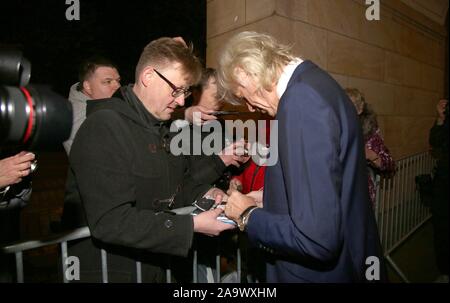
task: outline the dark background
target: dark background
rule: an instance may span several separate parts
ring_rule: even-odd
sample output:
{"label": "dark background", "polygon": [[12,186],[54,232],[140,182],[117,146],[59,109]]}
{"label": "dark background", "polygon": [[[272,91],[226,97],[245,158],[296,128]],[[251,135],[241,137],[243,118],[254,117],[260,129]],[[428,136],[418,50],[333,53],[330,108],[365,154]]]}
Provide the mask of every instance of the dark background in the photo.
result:
{"label": "dark background", "polygon": [[[0,46],[5,45],[15,47],[23,51],[24,56],[32,63],[31,84],[47,84],[64,97],[68,96],[70,86],[77,81],[79,64],[85,59],[93,55],[100,55],[109,58],[117,64],[124,85],[134,81],[134,70],[142,50],[151,40],[164,36],[174,37],[181,36],[188,42],[192,42],[197,53],[205,63],[206,43],[206,0],[150,0],[106,1],[80,0],[80,21],[66,21],[66,10],[70,7],[65,0],[0,0]],[[39,164],[37,171],[33,174],[33,193],[28,206],[13,214],[4,212],[0,217],[0,221],[10,228],[8,232],[1,231],[13,238],[32,239],[45,237],[57,231],[53,226],[59,222],[62,213],[68,160],[61,144],[50,151],[34,151]],[[52,282],[56,281],[59,248],[56,245],[24,252],[25,282]],[[19,222],[20,215],[20,236],[16,227]]]}
{"label": "dark background", "polygon": [[78,67],[82,60],[95,54],[107,57],[117,64],[124,84],[134,81],[134,70],[140,54],[145,45],[153,39],[163,36],[181,36],[188,42],[193,42],[196,52],[204,61],[206,48],[206,0],[136,0],[122,1],[100,0],[80,0],[80,20],[66,21],[66,10],[70,7],[65,0],[10,0],[0,2],[0,44],[12,45],[20,48],[32,64],[31,83],[49,84],[60,94],[67,97],[70,86],[77,81]]}

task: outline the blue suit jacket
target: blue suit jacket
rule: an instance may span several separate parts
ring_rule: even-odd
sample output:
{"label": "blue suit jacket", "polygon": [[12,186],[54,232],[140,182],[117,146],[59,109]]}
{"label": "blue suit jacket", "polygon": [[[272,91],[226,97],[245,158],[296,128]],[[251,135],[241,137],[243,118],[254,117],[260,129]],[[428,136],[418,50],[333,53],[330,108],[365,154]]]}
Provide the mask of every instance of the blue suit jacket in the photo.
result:
{"label": "blue suit jacket", "polygon": [[[331,76],[310,61],[305,61],[296,68],[280,101],[276,118],[278,122],[278,146],[279,158],[275,166],[268,167],[266,171],[264,193],[264,208],[255,210],[250,217],[247,227],[249,238],[258,246],[267,252],[267,282],[351,282],[366,281],[366,271],[372,263],[366,264],[366,257],[375,256],[382,262],[379,238],[374,215],[369,201],[366,166],[363,140],[355,109],[343,90]],[[383,265],[381,267],[381,280],[384,276]]]}

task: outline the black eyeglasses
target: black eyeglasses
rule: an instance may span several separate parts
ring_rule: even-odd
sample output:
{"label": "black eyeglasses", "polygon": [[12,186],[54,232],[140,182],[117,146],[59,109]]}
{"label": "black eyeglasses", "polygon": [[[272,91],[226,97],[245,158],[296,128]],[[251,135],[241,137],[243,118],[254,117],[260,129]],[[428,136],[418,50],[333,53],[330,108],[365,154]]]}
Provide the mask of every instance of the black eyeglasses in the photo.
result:
{"label": "black eyeglasses", "polygon": [[154,70],[158,76],[162,79],[173,89],[172,96],[172,97],[177,98],[183,94],[185,99],[191,95],[191,91],[187,88],[182,87],[178,87],[175,85],[169,80],[155,69]]}

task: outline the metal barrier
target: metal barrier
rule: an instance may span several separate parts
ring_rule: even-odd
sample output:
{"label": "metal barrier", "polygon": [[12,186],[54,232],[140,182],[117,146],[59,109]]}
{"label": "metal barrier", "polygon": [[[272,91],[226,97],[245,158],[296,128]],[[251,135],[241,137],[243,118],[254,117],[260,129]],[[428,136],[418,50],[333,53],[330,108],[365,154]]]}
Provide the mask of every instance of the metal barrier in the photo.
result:
{"label": "metal barrier", "polygon": [[405,275],[391,258],[391,254],[431,217],[430,209],[424,206],[420,201],[420,197],[415,184],[415,176],[422,174],[431,174],[434,166],[435,162],[428,152],[419,153],[396,161],[397,169],[395,176],[388,178],[380,178],[378,175],[376,180],[377,188],[375,210],[378,227],[384,255],[387,261],[397,273],[405,282],[409,282]]}
{"label": "metal barrier", "polygon": [[[33,240],[15,243],[0,248],[0,253],[11,254],[15,254],[16,265],[17,283],[24,283],[23,252],[30,250],[57,244],[60,246],[61,252],[62,278],[64,283],[69,283],[66,275],[67,265],[67,260],[70,256],[68,253],[67,243],[71,241],[89,238],[91,235],[88,227],[83,227],[74,230],[58,234],[56,234],[37,240]],[[103,249],[101,249],[101,257],[102,283],[108,283],[107,252]],[[193,249],[193,276],[192,281],[197,284],[198,278],[198,269],[199,265],[197,259],[198,253],[197,249]],[[215,278],[209,280],[209,282],[220,282],[221,273],[220,268],[220,255],[216,255]],[[142,277],[141,262],[136,262],[136,283],[142,283]],[[241,254],[239,249],[237,249],[237,271],[238,281],[240,284],[241,268]],[[188,214],[196,207],[185,207],[183,208],[172,210],[178,214]],[[166,283],[172,283],[172,272],[170,267],[166,269]],[[208,266],[207,269],[211,270]]]}
{"label": "metal barrier", "polygon": [[[409,282],[404,274],[391,258],[390,254],[403,243],[431,217],[430,210],[420,202],[419,195],[415,187],[415,176],[420,174],[431,173],[435,162],[428,153],[424,152],[397,161],[397,171],[395,176],[391,178],[376,178],[377,191],[375,209],[376,218],[385,258],[404,281]],[[17,283],[24,283],[23,266],[23,252],[29,250],[56,244],[60,244],[63,275],[63,282],[67,284],[66,269],[66,261],[68,257],[67,242],[90,237],[90,232],[87,226],[69,232],[50,236],[40,240],[27,241],[3,247],[0,252],[7,253],[14,253],[16,257]],[[102,278],[103,283],[108,283],[107,254],[106,250],[101,250]],[[193,276],[192,280],[195,284],[198,280],[198,252],[194,247],[193,254]],[[241,253],[239,247],[236,252],[237,264],[237,278],[240,283],[242,262]],[[220,282],[220,255],[216,255],[216,269],[214,282]],[[141,263],[136,261],[137,283],[142,283]],[[192,207],[185,207],[173,211],[179,214],[186,214],[192,212]],[[166,268],[166,282],[171,284],[172,280],[171,268]]]}
{"label": "metal barrier", "polygon": [[[61,248],[62,264],[63,272],[64,274],[66,267],[66,261],[68,257],[67,246],[67,242],[71,241],[90,237],[90,232],[88,227],[82,227],[69,232],[53,235],[44,239],[27,241],[9,245],[2,248],[1,252],[6,254],[10,253],[14,253],[16,258],[16,262],[17,282],[22,283],[24,282],[23,267],[23,252],[29,250],[56,244],[59,244]],[[67,283],[66,277],[63,273],[63,277],[65,283]],[[104,255],[102,250],[102,265]],[[103,273],[103,267],[102,270]]]}

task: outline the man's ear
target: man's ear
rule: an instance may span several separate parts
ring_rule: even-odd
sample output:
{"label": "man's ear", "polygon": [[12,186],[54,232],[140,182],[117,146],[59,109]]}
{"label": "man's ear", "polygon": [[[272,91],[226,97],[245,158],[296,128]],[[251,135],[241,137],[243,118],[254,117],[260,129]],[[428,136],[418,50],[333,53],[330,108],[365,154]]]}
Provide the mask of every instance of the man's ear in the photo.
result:
{"label": "man's ear", "polygon": [[144,87],[150,86],[149,85],[155,75],[154,68],[151,66],[146,66],[141,73],[140,78],[140,80]]}
{"label": "man's ear", "polygon": [[89,82],[90,81],[84,80],[82,84],[82,89],[85,94],[89,96],[93,95],[92,94],[92,88]]}
{"label": "man's ear", "polygon": [[255,112],[256,110],[255,109],[250,103],[246,102],[247,107],[250,112]]}

